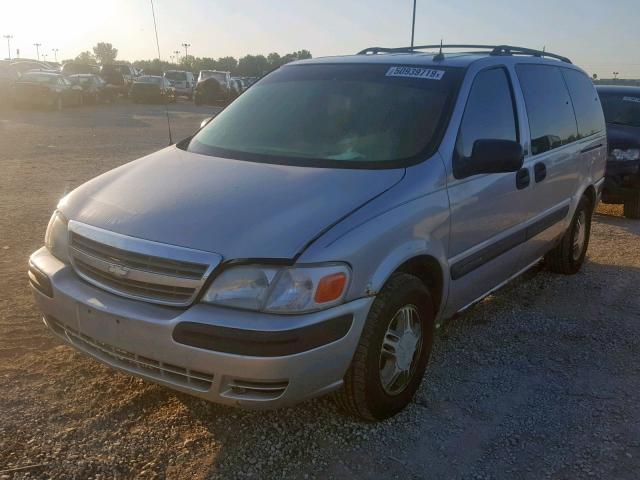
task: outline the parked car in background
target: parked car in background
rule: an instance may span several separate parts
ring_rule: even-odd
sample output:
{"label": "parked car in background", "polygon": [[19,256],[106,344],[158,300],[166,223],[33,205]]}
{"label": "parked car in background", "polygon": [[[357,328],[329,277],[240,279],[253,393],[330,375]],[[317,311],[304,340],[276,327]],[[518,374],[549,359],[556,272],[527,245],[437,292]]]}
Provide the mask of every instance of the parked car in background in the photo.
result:
{"label": "parked car in background", "polygon": [[136,77],[136,73],[132,66],[125,64],[110,64],[101,66],[100,76],[120,94],[127,95]]}
{"label": "parked car in background", "polygon": [[30,71],[22,75],[19,80],[15,82],[12,92],[12,99],[14,107],[29,106],[40,106],[60,110],[64,107],[69,106],[82,105],[83,99],[82,88],[76,85],[73,85],[61,74],[34,71]]}
{"label": "parked car in background", "polygon": [[18,73],[13,69],[8,61],[0,61],[0,107],[3,106],[9,105],[13,86],[19,77]]}
{"label": "parked car in background", "polygon": [[233,92],[233,97],[236,98],[241,94],[244,92],[245,88],[243,80],[240,78],[235,78],[235,77],[231,79],[231,83]]}
{"label": "parked car in background", "polygon": [[100,70],[100,67],[96,65],[78,63],[76,62],[68,62],[63,64],[60,72],[67,76],[71,75],[84,74],[99,74]]}
{"label": "parked car in background", "polygon": [[193,73],[188,71],[169,70],[165,72],[164,76],[171,84],[174,88],[177,96],[184,96],[191,100],[194,92],[195,84]]}
{"label": "parked car in background", "polygon": [[62,198],[48,225],[44,246],[29,258],[29,279],[46,324],[61,340],[113,367],[208,400],[234,406],[275,408],[338,390],[337,399],[346,410],[365,419],[378,420],[396,414],[410,403],[424,376],[437,326],[545,258],[552,272],[574,274],[582,267],[589,243],[591,220],[603,184],[607,152],[605,124],[599,98],[589,77],[566,58],[545,52],[509,46],[479,47],[477,53],[425,53],[418,48],[394,49],[371,48],[353,56],[298,61],[284,66],[262,78],[241,101],[233,102],[198,132],[183,141],[93,179]]}
{"label": "parked car in background", "polygon": [[109,101],[109,102],[114,100],[116,93],[113,88],[104,81],[99,75],[93,74],[79,74],[67,76],[69,82],[82,88],[83,102],[87,104]]}
{"label": "parked car in background", "polygon": [[230,72],[209,70],[202,70],[199,75],[197,84],[194,93],[194,101],[195,105],[211,105],[220,106],[228,104],[236,96],[232,86]]}
{"label": "parked car in background", "polygon": [[167,103],[174,102],[176,98],[176,93],[174,88],[166,78],[158,76],[140,76],[133,84],[131,88],[130,95],[131,99],[136,103]]}
{"label": "parked car in background", "polygon": [[17,73],[21,75],[31,70],[41,71],[51,70],[50,66],[42,62],[27,60],[15,60],[10,62],[11,66]]}
{"label": "parked car in background", "polygon": [[626,218],[640,219],[640,87],[618,86],[610,86],[598,85],[597,90],[601,100],[607,124],[607,129],[609,152],[603,196],[603,202],[613,204],[623,204],[623,212]]}

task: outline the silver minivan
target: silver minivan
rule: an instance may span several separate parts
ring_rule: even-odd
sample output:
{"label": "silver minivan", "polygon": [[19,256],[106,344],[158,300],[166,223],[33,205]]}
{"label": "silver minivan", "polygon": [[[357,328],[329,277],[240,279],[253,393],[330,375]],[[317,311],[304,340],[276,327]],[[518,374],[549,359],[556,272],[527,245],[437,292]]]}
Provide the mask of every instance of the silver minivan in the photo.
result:
{"label": "silver minivan", "polygon": [[596,91],[587,75],[562,56],[516,47],[463,46],[467,52],[444,53],[428,46],[399,49],[372,48],[352,56],[314,59],[287,64],[263,78],[190,138],[106,173],[77,188],[60,201],[47,228],[45,246],[30,256],[29,278],[46,326],[75,348],[115,368],[214,402],[253,408],[274,408],[332,392],[347,411],[369,420],[384,419],[402,410],[413,398],[427,366],[437,326],[543,259],[554,273],[573,274],[581,268],[588,247],[592,213],[600,198],[608,146],[603,115]]}

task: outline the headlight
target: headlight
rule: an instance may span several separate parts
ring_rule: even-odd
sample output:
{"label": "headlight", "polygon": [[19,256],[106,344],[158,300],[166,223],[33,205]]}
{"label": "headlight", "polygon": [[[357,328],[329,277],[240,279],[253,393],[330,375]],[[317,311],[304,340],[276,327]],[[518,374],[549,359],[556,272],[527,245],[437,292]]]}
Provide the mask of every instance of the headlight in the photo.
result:
{"label": "headlight", "polygon": [[612,159],[619,161],[634,161],[640,159],[640,149],[614,149],[612,152]]}
{"label": "headlight", "polygon": [[45,236],[45,244],[51,253],[53,255],[64,263],[69,263],[68,244],[68,235],[67,220],[57,209],[53,214],[48,225]]}
{"label": "headlight", "polygon": [[291,267],[253,266],[242,266],[229,268],[218,276],[202,298],[202,302],[251,310],[278,313],[302,313],[327,308],[342,302],[350,279],[350,270],[346,265],[340,264]]}

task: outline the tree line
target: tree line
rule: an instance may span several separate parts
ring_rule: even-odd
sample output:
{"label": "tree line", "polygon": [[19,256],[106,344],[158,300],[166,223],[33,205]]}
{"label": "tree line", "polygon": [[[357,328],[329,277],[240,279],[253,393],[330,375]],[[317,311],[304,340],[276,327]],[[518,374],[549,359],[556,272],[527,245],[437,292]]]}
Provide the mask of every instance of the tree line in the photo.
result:
{"label": "tree line", "polygon": [[[127,63],[144,70],[156,70],[183,69],[196,72],[202,70],[216,70],[229,71],[234,76],[242,76],[255,77],[260,76],[291,61],[312,58],[311,52],[305,49],[281,55],[275,51],[266,55],[247,55],[238,59],[230,56],[216,58],[210,57],[195,57],[191,55],[182,56],[178,62],[161,61],[157,59],[149,60],[138,60],[131,62],[123,61],[119,63]],[[119,51],[110,43],[100,42],[90,51],[81,52],[75,59],[65,61],[73,61],[81,63],[95,64],[96,63],[101,65],[115,62]]]}

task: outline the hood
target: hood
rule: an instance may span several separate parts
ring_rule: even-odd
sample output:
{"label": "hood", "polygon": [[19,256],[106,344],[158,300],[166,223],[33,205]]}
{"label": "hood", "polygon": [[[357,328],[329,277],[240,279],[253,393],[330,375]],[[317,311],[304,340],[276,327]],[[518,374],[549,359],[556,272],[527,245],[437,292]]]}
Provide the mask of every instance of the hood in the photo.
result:
{"label": "hood", "polygon": [[76,189],[61,201],[59,208],[67,218],[125,235],[221,254],[226,259],[257,258],[293,258],[320,233],[373,198],[390,188],[402,179],[405,169],[376,170],[316,168],[258,163],[213,157],[187,152],[172,146],[99,176]]}
{"label": "hood", "polygon": [[625,149],[640,148],[640,127],[607,123],[607,137],[609,146],[609,150],[618,149]]}

